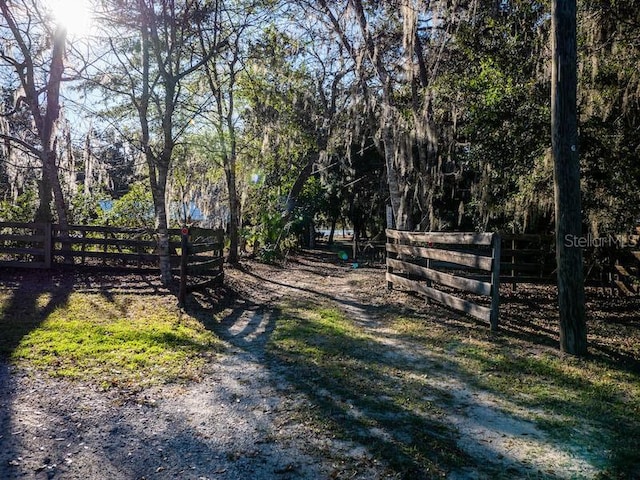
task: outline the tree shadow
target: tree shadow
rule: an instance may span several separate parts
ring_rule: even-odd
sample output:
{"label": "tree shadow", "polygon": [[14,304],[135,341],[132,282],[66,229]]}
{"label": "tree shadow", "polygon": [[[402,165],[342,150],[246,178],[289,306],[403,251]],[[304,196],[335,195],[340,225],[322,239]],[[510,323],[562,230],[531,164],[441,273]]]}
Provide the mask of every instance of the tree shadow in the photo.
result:
{"label": "tree shadow", "polygon": [[[66,478],[173,478],[202,478],[217,474],[232,478],[246,478],[247,473],[265,468],[283,472],[272,478],[294,478],[295,472],[287,470],[295,457],[277,445],[264,449],[269,454],[257,455],[251,448],[259,438],[234,438],[233,442],[212,438],[201,427],[203,418],[214,424],[219,420],[203,405],[193,405],[194,410],[188,416],[178,408],[164,410],[161,421],[157,420],[158,406],[144,402],[148,399],[146,391],[129,397],[125,391],[112,390],[100,391],[83,384],[78,390],[73,384],[65,385],[66,380],[54,380],[62,384],[48,392],[28,392],[13,372],[9,362],[11,355],[29,333],[40,326],[55,309],[66,304],[71,293],[79,288],[72,275],[51,276],[29,273],[14,276],[9,282],[12,288],[0,291],[2,302],[0,322],[2,354],[0,361],[0,478]],[[211,317],[229,305],[224,302],[213,301],[210,295],[208,305],[192,305],[209,328],[214,327],[219,337],[227,339],[240,348],[255,352],[263,350],[260,342],[268,337],[270,318],[259,305],[240,303],[226,321],[217,324]],[[80,282],[79,290],[118,303],[113,291],[112,280]],[[172,336],[161,335],[150,339],[150,344],[183,342],[178,347],[193,347]],[[236,408],[254,412],[250,405],[238,405],[225,397],[227,391],[215,391],[212,395]],[[140,414],[152,418],[148,423],[155,425],[147,429],[147,422],[138,422]],[[78,458],[78,463],[90,469],[80,472],[74,462]],[[16,402],[26,397],[26,410]],[[133,295],[154,293],[146,290],[136,290]],[[39,416],[40,424],[32,422],[33,415]],[[87,417],[77,412],[93,412]],[[240,329],[236,325],[246,320]]]}
{"label": "tree shadow", "polygon": [[[267,359],[270,365],[279,366],[296,391],[304,393],[313,405],[304,420],[326,428],[337,439],[365,447],[377,461],[388,466],[390,475],[397,475],[401,478],[437,478],[451,467],[469,462],[469,458],[457,447],[453,433],[443,421],[441,413],[436,404],[450,397],[447,391],[422,379],[441,375],[438,364],[420,355],[412,355],[385,342],[369,336],[347,331],[340,326],[317,325],[304,314],[284,312],[286,325],[281,326],[267,346]],[[300,312],[306,312],[318,307],[311,303],[298,306]]]}
{"label": "tree shadow", "polygon": [[[56,388],[49,398],[38,397],[31,406],[42,416],[42,425],[26,423],[20,431],[10,432],[23,442],[28,454],[20,452],[24,457],[0,450],[0,457],[3,461],[0,478],[70,478],[159,479],[188,478],[255,478],[274,478],[294,480],[296,471],[289,472],[286,467],[295,461],[295,451],[287,451],[276,443],[256,449],[261,431],[255,424],[266,421],[259,416],[252,417],[252,410],[260,405],[241,405],[227,397],[229,392],[217,391],[196,404],[173,401],[173,397],[165,398],[157,403],[123,402],[108,393],[93,392],[89,390],[76,391],[71,395]],[[242,418],[243,425],[228,425],[229,431],[219,427],[226,422],[219,418],[220,409],[208,408],[208,403],[221,403],[238,410],[236,418]],[[90,416],[78,416],[76,412],[91,410]],[[279,470],[285,475],[270,473]],[[35,446],[33,438],[39,438]]]}
{"label": "tree shadow", "polygon": [[[309,326],[302,317],[294,317],[287,307],[261,305],[240,297],[238,293],[232,293],[233,302],[224,306],[190,305],[189,313],[203,319],[206,327],[237,350],[231,353],[264,366],[270,377],[265,380],[277,383],[288,382],[290,391],[304,395],[310,405],[307,412],[295,413],[291,421],[299,421],[312,428],[316,425],[330,426],[328,430],[321,428],[337,441],[351,443],[357,448],[364,448],[405,478],[428,478],[443,465],[455,464],[466,456],[456,447],[450,431],[429,408],[419,414],[413,411],[413,405],[402,405],[393,390],[409,383],[427,397],[448,396],[446,392],[424,387],[417,380],[399,382],[395,377],[426,372],[431,366],[417,364],[414,358],[399,351],[390,356],[387,346],[367,338],[354,337],[337,331],[328,337],[304,329]],[[346,301],[314,289],[292,285],[245,271],[249,275],[263,282],[292,289],[318,300],[369,311],[372,307],[353,300]],[[280,348],[282,322],[292,322],[299,326],[290,333],[290,340],[325,352],[332,360],[324,363],[311,356]],[[297,300],[288,299],[286,303],[293,307]],[[355,459],[352,464],[344,468],[357,469]],[[380,388],[384,384],[388,385],[387,392]]]}
{"label": "tree shadow", "polygon": [[0,339],[0,359],[8,360],[25,336],[40,326],[55,309],[65,304],[74,288],[73,280],[63,275],[58,275],[48,272],[32,271],[26,272],[4,273],[2,282],[10,285],[8,289],[0,291],[0,295],[4,296],[1,303],[0,318],[0,331],[2,335]]}
{"label": "tree shadow", "polygon": [[12,432],[8,431],[12,422],[12,412],[9,406],[13,403],[11,395],[11,368],[12,356],[21,343],[29,334],[40,326],[56,308],[66,304],[73,289],[73,283],[64,277],[41,271],[14,272],[4,271],[0,284],[5,287],[0,290],[0,405],[2,405],[0,420],[0,449],[7,458],[11,458],[17,454],[13,449],[13,443],[8,441],[12,437]]}

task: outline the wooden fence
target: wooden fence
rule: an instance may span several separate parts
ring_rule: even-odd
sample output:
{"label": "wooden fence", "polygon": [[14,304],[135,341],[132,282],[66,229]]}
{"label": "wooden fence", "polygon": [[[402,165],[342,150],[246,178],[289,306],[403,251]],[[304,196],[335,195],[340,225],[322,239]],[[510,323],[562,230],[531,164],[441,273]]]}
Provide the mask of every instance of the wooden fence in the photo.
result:
{"label": "wooden fence", "polygon": [[[56,265],[63,266],[139,271],[158,271],[157,237],[154,230],[141,228],[124,228],[97,226],[69,226],[65,236],[58,225],[33,223],[0,222],[0,267],[31,268],[51,268]],[[176,274],[187,273],[186,286],[187,291],[222,281],[224,236],[224,231],[198,228],[186,229],[169,229],[172,270]]]}
{"label": "wooden fence", "polygon": [[220,229],[216,230],[197,228],[181,228],[180,285],[178,298],[180,305],[184,304],[186,294],[215,284],[222,284],[224,277],[223,265],[224,261],[223,253],[224,245],[224,231]]}
{"label": "wooden fence", "polygon": [[[386,233],[387,237],[387,270],[386,277],[389,289],[397,285],[422,294],[443,304],[489,323],[492,330],[497,330],[499,311],[500,257],[501,244],[499,235],[488,233],[433,233],[407,232],[388,229]],[[483,297],[487,297],[488,307],[457,296],[458,291],[468,292]]]}
{"label": "wooden fence", "polygon": [[51,268],[52,262],[52,243],[51,224],[33,223],[0,222],[0,267],[37,268]]}
{"label": "wooden fence", "polygon": [[[640,294],[639,282],[640,274],[640,253],[639,249],[640,235],[617,235],[597,239],[589,236],[583,237],[586,245],[583,249],[585,285],[599,288],[610,289],[611,293],[617,292],[624,295],[633,296]],[[502,234],[501,282],[510,283],[515,291],[518,283],[543,284],[556,284],[557,280],[556,274],[555,241],[554,235],[521,234]]]}
{"label": "wooden fence", "polygon": [[556,283],[555,271],[556,267],[554,235],[520,234],[501,234],[502,247],[501,252],[501,280],[505,283],[511,283],[513,288],[519,283]]}

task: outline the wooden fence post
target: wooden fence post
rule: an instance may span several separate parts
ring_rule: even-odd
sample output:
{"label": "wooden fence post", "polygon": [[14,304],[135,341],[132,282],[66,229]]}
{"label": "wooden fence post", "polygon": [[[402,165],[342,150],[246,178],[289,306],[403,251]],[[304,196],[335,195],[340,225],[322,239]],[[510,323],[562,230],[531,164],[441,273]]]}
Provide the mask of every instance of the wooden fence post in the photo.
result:
{"label": "wooden fence post", "polygon": [[490,320],[491,330],[494,331],[498,329],[499,306],[500,300],[500,272],[501,250],[501,238],[498,233],[494,233],[492,240],[492,261],[491,284],[491,305]]}
{"label": "wooden fence post", "polygon": [[185,305],[186,296],[187,288],[187,273],[188,257],[189,235],[189,230],[186,226],[181,229],[181,251],[180,274],[180,283],[178,299],[179,303],[181,307]]}
{"label": "wooden fence post", "polygon": [[[108,235],[107,229],[103,231],[103,237],[104,241],[103,250],[104,256],[102,259],[102,264],[106,266],[107,257],[106,255],[108,251],[108,245],[107,241]],[[106,226],[108,227],[109,225],[108,220]]]}
{"label": "wooden fence post", "polygon": [[[517,261],[515,251],[516,251],[517,243],[514,235],[511,242],[512,255],[511,259],[512,265],[511,273],[512,279],[512,291],[516,291],[517,286],[516,277],[516,272],[515,268],[516,262]],[[515,230],[513,234],[515,235]]]}
{"label": "wooden fence post", "polygon": [[49,270],[52,266],[53,251],[53,242],[52,238],[53,232],[53,228],[51,223],[44,223],[43,236],[44,260],[44,268]]}
{"label": "wooden fence post", "polygon": [[85,256],[86,250],[86,246],[87,230],[84,228],[81,232],[82,243],[81,248],[81,254],[82,252],[81,261],[81,265],[85,265],[86,263],[86,254]]}
{"label": "wooden fence post", "polygon": [[[386,224],[387,230],[395,228],[393,212],[393,209],[391,205],[386,205]],[[393,273],[393,268],[389,266],[389,262],[385,262],[387,263],[387,272],[388,276]],[[387,288],[390,292],[393,288],[393,283],[389,281],[387,283]],[[390,252],[386,248],[385,244],[385,258],[388,259],[390,258]],[[388,237],[386,229],[385,231],[385,242],[389,243],[390,239]]]}
{"label": "wooden fence post", "polygon": [[[386,252],[387,278],[389,278],[389,275],[393,274],[393,268],[389,265],[389,261],[388,261],[391,257],[392,253],[387,250]],[[393,284],[392,282],[388,280],[387,283],[387,288],[389,291],[393,290]],[[391,241],[387,234],[388,232],[388,228],[386,232],[385,230],[385,234],[386,242],[388,243]],[[389,209],[386,211],[389,212]],[[386,251],[386,247],[385,245],[385,249]]]}

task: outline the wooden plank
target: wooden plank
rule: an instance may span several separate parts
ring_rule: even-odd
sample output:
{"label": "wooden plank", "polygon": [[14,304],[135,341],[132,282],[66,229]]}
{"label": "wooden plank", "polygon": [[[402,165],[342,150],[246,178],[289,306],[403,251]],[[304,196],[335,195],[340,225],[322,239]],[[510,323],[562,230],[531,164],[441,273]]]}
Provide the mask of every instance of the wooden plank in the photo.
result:
{"label": "wooden plank", "polygon": [[455,263],[439,261],[435,261],[428,259],[427,260],[430,264],[430,268],[441,271],[446,270],[458,272],[460,271],[465,272],[465,276],[470,277],[472,274],[474,278],[478,276],[477,273],[482,273],[488,270],[464,266]]}
{"label": "wooden plank", "polygon": [[194,253],[194,254],[198,253],[214,251],[223,250],[223,244],[219,242],[212,242],[210,243],[204,243],[194,244],[190,245],[189,249],[190,253]]}
{"label": "wooden plank", "polygon": [[438,271],[433,269],[420,266],[399,260],[387,259],[387,265],[393,268],[393,271],[403,271],[411,274],[420,276],[424,278],[440,284],[477,294],[489,296],[491,293],[491,283],[476,280],[457,276]]}
{"label": "wooden plank", "polygon": [[500,293],[500,269],[501,247],[501,240],[499,234],[494,234],[492,245],[492,260],[493,266],[492,270],[491,291],[491,301],[490,318],[489,318],[492,332],[498,330]]}
{"label": "wooden plank", "polygon": [[205,264],[211,264],[217,266],[221,266],[224,262],[224,258],[221,256],[194,256],[190,255],[188,261],[188,265]]}
{"label": "wooden plank", "polygon": [[621,292],[628,296],[633,296],[636,294],[628,288],[622,281],[618,280],[614,280],[614,283]]}
{"label": "wooden plank", "polygon": [[38,248],[24,247],[0,247],[0,254],[15,255],[28,255],[43,256],[45,251],[42,247]]}
{"label": "wooden plank", "polygon": [[6,261],[0,260],[0,266],[7,268],[17,268],[24,269],[22,268],[35,269],[43,269],[48,268],[44,262],[34,262],[30,261],[26,262],[18,261]]}
{"label": "wooden plank", "polygon": [[220,257],[219,258],[215,258],[204,261],[193,263],[189,257],[188,268],[189,272],[214,270],[213,269],[222,267],[224,263],[224,259]]}
{"label": "wooden plank", "polygon": [[623,265],[616,264],[614,267],[617,272],[624,277],[629,277],[630,275]]}
{"label": "wooden plank", "polygon": [[392,282],[393,284],[402,286],[412,291],[423,294],[443,304],[474,317],[484,321],[489,321],[491,312],[490,308],[478,305],[472,302],[456,297],[452,295],[424,285],[419,282],[410,280],[396,275],[387,273],[386,278],[388,282]]}
{"label": "wooden plank", "polygon": [[35,243],[42,243],[46,237],[43,235],[35,235],[0,234],[0,241],[22,242]]}
{"label": "wooden plank", "polygon": [[445,261],[461,265],[487,271],[491,271],[492,267],[492,261],[491,257],[473,254],[472,253],[454,252],[442,249],[411,246],[387,243],[387,251],[392,253],[409,255],[434,260]]}
{"label": "wooden plank", "polygon": [[47,223],[35,223],[29,222],[31,223],[15,222],[0,222],[0,228],[20,228],[36,230],[43,230]]}
{"label": "wooden plank", "polygon": [[451,232],[409,232],[390,229],[386,229],[386,233],[387,237],[396,240],[418,243],[448,244],[453,245],[483,245],[487,246],[491,244],[492,233],[459,232],[461,233]]}
{"label": "wooden plank", "polygon": [[[125,234],[130,235],[142,235],[155,236],[155,230],[147,228],[123,227],[99,226],[69,225],[68,230],[67,230],[71,236],[72,232],[99,233]],[[54,232],[60,232],[60,225],[53,225]]]}
{"label": "wooden plank", "polygon": [[116,261],[124,261],[124,262],[137,260],[153,262],[158,260],[158,255],[146,253],[131,253],[109,252],[104,252],[86,251],[84,252],[72,250],[73,251],[60,249],[55,251],[54,255],[60,256],[81,257],[86,257]]}
{"label": "wooden plank", "polygon": [[[106,238],[96,238],[87,237],[83,238],[70,238],[69,240],[72,245],[79,246],[88,246],[92,245],[101,246],[128,247],[136,247],[153,248],[157,246],[157,242],[153,241],[148,241],[128,239]],[[60,237],[55,237],[54,241],[58,242],[62,241]]]}

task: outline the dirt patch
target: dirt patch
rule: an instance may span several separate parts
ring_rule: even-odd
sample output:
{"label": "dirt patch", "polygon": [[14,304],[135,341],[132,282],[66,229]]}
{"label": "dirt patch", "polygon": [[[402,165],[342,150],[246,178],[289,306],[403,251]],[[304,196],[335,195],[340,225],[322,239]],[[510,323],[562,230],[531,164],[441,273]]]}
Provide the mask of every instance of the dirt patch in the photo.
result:
{"label": "dirt patch", "polygon": [[[386,350],[376,361],[403,366],[403,374],[413,376],[439,394],[425,392],[424,402],[434,404],[429,422],[437,418],[447,429],[432,434],[449,436],[460,452],[460,463],[442,466],[432,477],[465,478],[593,478],[598,474],[599,455],[572,449],[571,444],[550,438],[531,421],[531,412],[522,412],[506,398],[483,391],[459,375],[443,353],[430,351],[420,341],[399,334],[387,321],[389,313],[425,311],[463,329],[486,328],[436,305],[425,306],[423,299],[405,293],[387,291],[382,268],[354,268],[330,253],[316,251],[291,258],[284,266],[272,266],[246,261],[238,269],[227,269],[225,289],[212,295],[194,295],[186,306],[225,342],[225,351],[210,361],[199,383],[172,385],[133,392],[115,390],[103,391],[91,385],[54,379],[23,367],[0,362],[0,479],[30,478],[49,479],[115,479],[170,478],[213,479],[416,478],[389,465],[388,459],[366,441],[367,437],[342,436],[318,422],[319,403],[324,398],[348,411],[344,418],[362,419],[369,413],[352,400],[359,392],[344,394],[319,387],[286,364],[278,363],[267,353],[267,346],[279,320],[279,306],[286,302],[310,301],[334,306],[344,312],[364,334],[372,336]],[[23,273],[2,279],[3,289],[38,288],[39,282],[70,283],[74,291],[114,291],[131,287],[148,296],[167,293],[152,279],[144,277],[62,276]],[[540,303],[540,296],[523,291],[503,306],[504,316],[514,321],[504,327],[514,335],[533,335],[536,349],[555,348],[552,306],[541,305],[541,312],[552,313],[547,332],[543,326],[525,321],[530,302]],[[403,437],[371,423],[367,428],[401,449]],[[637,360],[634,344],[607,353],[631,364]],[[618,318],[625,328],[636,328],[633,317]],[[315,387],[313,394],[299,387],[304,384]],[[609,341],[598,343],[600,350],[609,348]],[[450,355],[456,348],[447,346]],[[412,415],[427,415],[420,410]]]}

